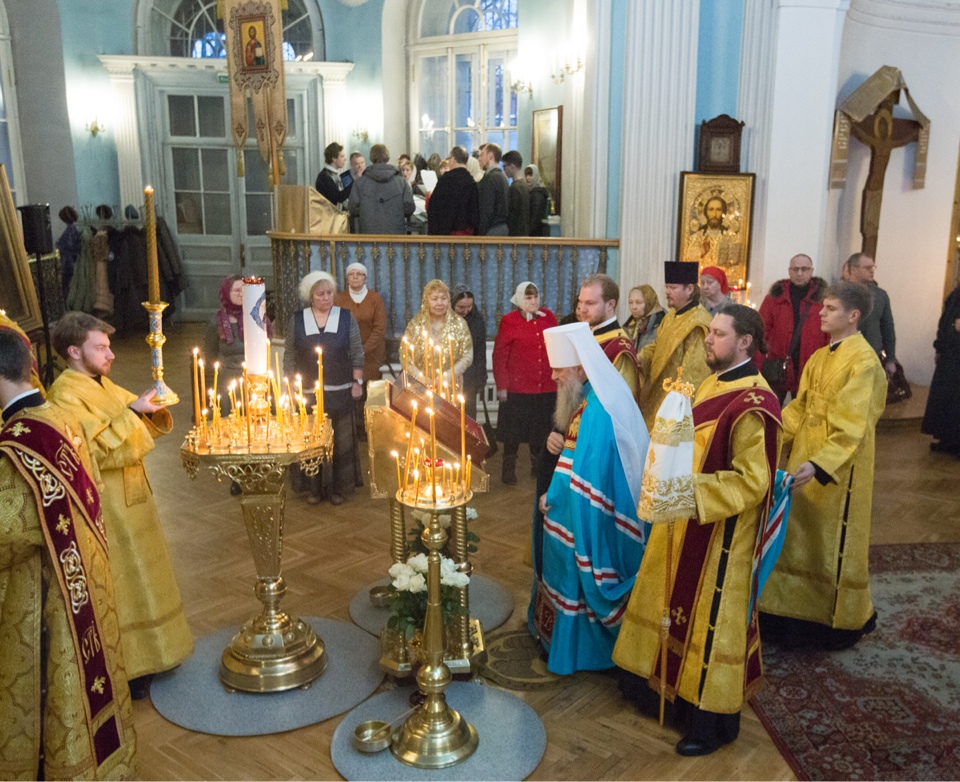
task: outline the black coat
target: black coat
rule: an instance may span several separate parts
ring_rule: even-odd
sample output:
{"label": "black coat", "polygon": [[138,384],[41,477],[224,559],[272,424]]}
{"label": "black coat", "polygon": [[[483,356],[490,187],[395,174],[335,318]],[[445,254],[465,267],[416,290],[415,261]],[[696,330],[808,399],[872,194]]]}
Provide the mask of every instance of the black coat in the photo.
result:
{"label": "black coat", "polygon": [[473,177],[466,168],[455,168],[440,176],[427,206],[428,233],[432,235],[449,235],[455,232],[461,233],[469,230],[472,234],[476,234],[479,222],[478,189]]}
{"label": "black coat", "polygon": [[946,445],[960,447],[960,351],[960,332],[956,329],[960,321],[960,285],[947,298],[939,324],[934,347],[937,354],[937,362],[930,388],[926,410],[922,426],[922,432],[933,436]]}

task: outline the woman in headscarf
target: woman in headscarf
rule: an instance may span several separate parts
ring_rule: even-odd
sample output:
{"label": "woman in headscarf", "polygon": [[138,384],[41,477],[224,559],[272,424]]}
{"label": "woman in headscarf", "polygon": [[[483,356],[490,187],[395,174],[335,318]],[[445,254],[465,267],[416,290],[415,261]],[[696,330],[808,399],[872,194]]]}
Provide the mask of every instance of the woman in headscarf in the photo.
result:
{"label": "woman in headscarf", "polygon": [[558,324],[552,311],[540,307],[539,289],[531,281],[524,281],[518,285],[510,302],[517,308],[502,318],[493,348],[493,367],[499,405],[497,433],[504,446],[502,479],[505,484],[515,484],[517,454],[521,441],[529,444],[531,459],[531,475],[536,475],[537,461],[552,427],[552,417],[556,402],[556,387],[546,352],[542,331]]}
{"label": "woman in headscarf", "polygon": [[364,264],[356,262],[347,266],[346,275],[348,286],[346,290],[337,292],[334,298],[334,304],[350,312],[358,324],[364,353],[363,379],[365,383],[362,396],[356,400],[355,409],[357,431],[361,438],[365,440],[365,430],[363,420],[363,404],[366,397],[366,383],[381,379],[380,368],[386,358],[385,338],[387,319],[385,304],[381,295],[367,288],[367,269]]}
{"label": "woman in headscarf", "polygon": [[[243,277],[239,275],[230,275],[222,281],[219,294],[221,306],[207,325],[205,336],[203,357],[207,367],[211,372],[215,362],[220,362],[220,375],[226,379],[242,377],[244,357],[243,326],[242,308],[243,300]],[[229,396],[221,395],[221,415],[225,417],[229,415],[231,410]],[[268,337],[272,337],[272,324],[265,315],[265,323]]]}
{"label": "woman in headscarf", "polygon": [[349,311],[335,305],[336,282],[329,273],[316,271],[308,274],[300,282],[299,293],[304,309],[293,314],[287,329],[283,368],[286,376],[300,375],[305,389],[313,389],[318,377],[317,347],[322,349],[324,376],[323,396],[325,412],[329,415],[334,430],[332,471],[322,468],[317,478],[310,481],[308,504],[318,504],[321,499],[321,488],[326,489],[332,505],[340,505],[350,496],[356,484],[356,449],[353,418],[355,400],[362,396],[364,356],[359,327]]}
{"label": "woman in headscarf", "polygon": [[[474,360],[472,337],[466,321],[452,310],[448,285],[436,279],[427,283],[423,292],[420,312],[411,319],[407,326],[401,351],[407,351],[408,371],[419,380],[428,380],[424,373],[427,351],[433,350],[431,361],[439,365],[435,350],[438,346],[443,354],[444,379],[450,386],[451,380],[449,369],[451,346],[454,354],[453,374],[459,389],[465,371]],[[428,344],[432,338],[434,347]]]}
{"label": "woman in headscarf", "polygon": [[474,295],[466,286],[460,285],[455,290],[453,301],[454,311],[466,321],[472,338],[473,362],[464,372],[463,383],[466,415],[474,419],[477,417],[477,394],[482,393],[486,385],[487,377],[486,348],[486,325],[485,320],[476,303]]}
{"label": "woman in headscarf", "polygon": [[549,236],[549,231],[543,220],[549,216],[549,195],[547,190],[541,183],[539,170],[536,165],[530,164],[525,167],[525,177],[529,193],[530,225],[530,236]]}
{"label": "woman in headscarf", "polygon": [[660,304],[655,290],[649,285],[640,285],[632,288],[629,293],[628,302],[631,315],[623,325],[625,331],[634,343],[638,353],[646,345],[654,341],[656,337],[657,330],[665,314]]}

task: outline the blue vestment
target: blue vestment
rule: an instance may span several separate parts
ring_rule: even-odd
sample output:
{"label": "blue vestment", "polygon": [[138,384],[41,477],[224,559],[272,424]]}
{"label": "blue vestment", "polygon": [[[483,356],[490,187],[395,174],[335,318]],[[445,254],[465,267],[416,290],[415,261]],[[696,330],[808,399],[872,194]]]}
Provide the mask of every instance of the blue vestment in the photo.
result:
{"label": "blue vestment", "polygon": [[547,494],[548,511],[542,529],[543,562],[541,578],[535,579],[529,621],[530,629],[548,651],[548,670],[558,674],[568,674],[578,670],[601,670],[613,667],[612,653],[622,619],[639,567],[650,525],[637,520],[636,506],[620,459],[611,419],[587,382],[584,403],[569,426],[565,444]]}

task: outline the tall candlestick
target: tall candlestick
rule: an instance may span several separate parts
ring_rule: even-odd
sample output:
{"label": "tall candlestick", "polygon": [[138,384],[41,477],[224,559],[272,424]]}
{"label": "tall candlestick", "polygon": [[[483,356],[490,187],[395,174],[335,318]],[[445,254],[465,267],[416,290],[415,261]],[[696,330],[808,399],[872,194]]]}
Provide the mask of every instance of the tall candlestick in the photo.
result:
{"label": "tall candlestick", "polygon": [[192,351],[193,359],[193,374],[194,396],[194,415],[195,427],[199,427],[200,423],[200,413],[201,409],[198,364],[198,348],[194,347]]}
{"label": "tall candlestick", "polygon": [[320,388],[319,381],[315,381],[315,400],[314,414],[315,420],[314,424],[315,432],[315,436],[319,438],[322,419],[321,411],[322,405],[322,392]]}
{"label": "tall candlestick", "polygon": [[249,407],[249,384],[246,361],[242,365],[243,375],[242,380],[243,402],[244,416],[246,421],[246,425],[248,441],[248,449],[252,449],[253,442],[252,437],[251,419]]}
{"label": "tall candlestick", "polygon": [[215,361],[214,366],[214,382],[213,387],[214,397],[218,396],[218,376],[220,364],[219,361]]}
{"label": "tall candlestick", "polygon": [[466,463],[465,437],[465,398],[461,393],[457,398],[460,404],[461,442],[461,463]]}
{"label": "tall candlestick", "polygon": [[205,401],[207,394],[207,389],[205,383],[205,363],[203,359],[199,359],[200,382],[201,388],[201,398]]}
{"label": "tall candlestick", "polygon": [[432,465],[431,473],[432,481],[433,499],[435,505],[436,503],[437,494],[436,473],[437,454],[436,443],[435,425],[434,410],[428,408],[427,412],[429,416],[430,426]]}
{"label": "tall candlestick", "polygon": [[453,336],[449,337],[448,336],[450,368],[451,378],[450,384],[451,388],[451,394],[456,393],[456,382],[454,372],[454,367],[455,363],[454,356],[454,349]]}
{"label": "tall candlestick", "polygon": [[150,185],[144,189],[145,203],[145,226],[148,272],[148,299],[150,304],[160,304],[160,294],[157,245],[156,218],[154,196],[154,190]]}
{"label": "tall candlestick", "polygon": [[403,490],[406,491],[407,479],[409,473],[411,458],[411,451],[413,444],[413,437],[415,429],[417,410],[417,403],[414,399],[412,403],[412,410],[410,426],[408,437],[409,438],[404,471],[403,486]]}

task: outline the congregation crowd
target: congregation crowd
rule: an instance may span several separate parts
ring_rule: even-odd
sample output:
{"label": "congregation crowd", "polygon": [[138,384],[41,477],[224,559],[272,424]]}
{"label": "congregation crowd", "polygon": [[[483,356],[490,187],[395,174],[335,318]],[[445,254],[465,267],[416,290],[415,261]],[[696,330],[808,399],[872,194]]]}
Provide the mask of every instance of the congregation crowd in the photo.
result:
{"label": "congregation crowd", "polygon": [[[649,284],[629,289],[627,321],[618,321],[619,285],[603,273],[582,279],[574,310],[561,318],[544,307],[537,284],[520,281],[493,338],[491,367],[497,400],[502,484],[515,485],[521,445],[527,446],[537,491],[530,499],[533,578],[528,624],[554,674],[619,667],[621,692],[642,710],[656,710],[660,691],[667,693],[682,755],[706,755],[737,737],[742,703],[761,681],[760,642],[835,650],[853,647],[879,621],[870,596],[868,560],[875,429],[899,366],[890,297],[874,282],[875,261],[860,252],[848,258],[836,285],[815,276],[811,257],[799,253],[789,261],[789,278],[775,283],[757,311],[732,301],[723,269],[678,261],[664,264],[664,302]],[[37,378],[29,341],[13,322],[0,322],[0,501],[3,505],[0,610],[0,714],[45,715],[15,720],[0,747],[0,772],[5,776],[132,776],[135,764],[130,699],[144,696],[150,677],[185,661],[194,648],[143,460],[173,424],[168,411],[110,381],[112,327],[88,314],[70,312],[54,327],[53,345],[68,367],[45,392]],[[315,349],[323,349],[323,400],[334,429],[334,463],[315,477],[299,476],[293,486],[310,503],[344,504],[363,481],[359,452],[366,384],[382,378],[387,362],[387,316],[382,296],[367,287],[367,268],[355,262],[346,269],[346,290],[327,272],[311,271],[298,285],[302,307],[287,324],[283,371],[311,387],[319,378]],[[430,233],[461,235],[541,235],[550,206],[536,168],[486,143],[476,159],[458,146],[438,166],[426,210]],[[464,391],[471,418],[486,401],[488,336],[479,301],[469,288],[431,280],[404,336],[414,377],[427,371],[424,334],[451,350],[440,381]],[[373,145],[369,169],[358,153],[344,178],[345,151],[331,143],[316,189],[357,218],[361,233],[402,233],[428,166],[393,167],[384,145]],[[960,299],[956,290],[948,299],[936,341],[938,362],[923,430],[937,438],[932,449],[960,456]],[[206,328],[205,359],[239,375],[243,358],[242,279],[228,276],[220,290],[221,307]],[[756,572],[780,466],[791,478],[792,506],[780,555],[761,593]],[[652,488],[651,463],[692,434],[693,474]],[[693,386],[692,433],[660,413],[677,376]],[[662,497],[662,507],[638,511],[642,489]],[[666,645],[660,639],[665,606],[672,620]],[[680,519],[669,536],[663,518]]]}

